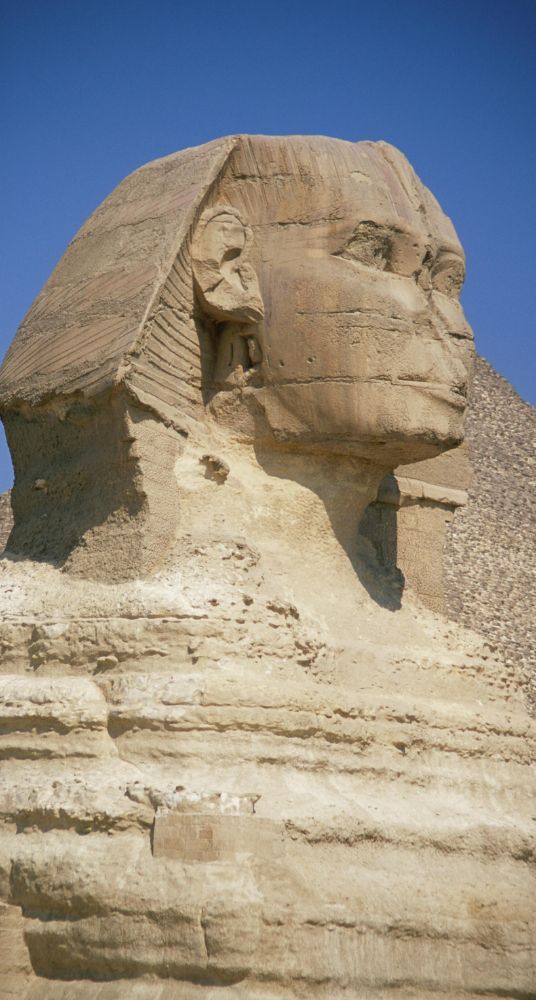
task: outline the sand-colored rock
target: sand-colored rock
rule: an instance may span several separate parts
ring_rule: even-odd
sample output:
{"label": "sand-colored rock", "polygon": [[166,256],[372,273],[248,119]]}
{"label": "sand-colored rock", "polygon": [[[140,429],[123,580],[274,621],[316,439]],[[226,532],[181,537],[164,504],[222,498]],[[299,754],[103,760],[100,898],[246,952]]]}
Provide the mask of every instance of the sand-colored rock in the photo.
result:
{"label": "sand-colored rock", "polygon": [[533,778],[536,741],[516,667],[497,659],[482,638],[434,613],[382,566],[358,525],[395,466],[408,501],[451,502],[453,483],[412,475],[414,466],[460,444],[473,342],[457,299],[464,257],[451,225],[399,152],[385,145],[313,138],[238,137],[170,157],[130,176],[83,227],[28,315],[8,355],[0,381],[0,401],[15,462],[14,526],[0,570],[3,710],[0,790],[2,899],[14,946],[5,963],[6,990],[27,1000],[119,998],[375,998],[531,997],[536,987]]}

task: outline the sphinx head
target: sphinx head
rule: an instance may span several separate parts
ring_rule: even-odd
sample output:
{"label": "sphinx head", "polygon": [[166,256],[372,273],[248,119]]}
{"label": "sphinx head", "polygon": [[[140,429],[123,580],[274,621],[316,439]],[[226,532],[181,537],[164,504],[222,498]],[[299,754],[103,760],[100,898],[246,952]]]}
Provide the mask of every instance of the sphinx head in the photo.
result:
{"label": "sphinx head", "polygon": [[209,395],[213,414],[237,427],[244,427],[244,409],[256,414],[254,435],[294,448],[354,455],[391,465],[423,459],[461,442],[473,338],[458,300],[464,274],[464,254],[450,222],[401,154],[385,144],[349,143],[338,140],[298,137],[278,140],[263,138],[245,140],[236,148],[197,223],[192,242],[192,269],[201,321],[211,325],[214,360]]}
{"label": "sphinx head", "polygon": [[319,137],[232,137],[149,164],[124,180],[80,230],[23,322],[0,372],[0,406],[15,464],[13,550],[63,561],[75,550],[108,565],[111,545],[129,567],[159,565],[178,511],[173,489],[175,463],[191,429],[214,423],[254,445],[306,454],[361,459],[381,470],[435,455],[461,442],[472,342],[458,298],[464,271],[463,252],[451,224],[400,152],[382,143],[353,143]]}

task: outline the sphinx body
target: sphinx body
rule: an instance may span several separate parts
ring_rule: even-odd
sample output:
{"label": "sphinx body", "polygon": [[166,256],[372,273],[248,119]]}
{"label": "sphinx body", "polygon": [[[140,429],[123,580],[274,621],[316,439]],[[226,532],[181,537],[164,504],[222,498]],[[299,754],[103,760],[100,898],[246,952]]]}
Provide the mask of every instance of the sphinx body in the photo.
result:
{"label": "sphinx body", "polygon": [[84,225],[30,311],[6,358],[0,379],[0,403],[16,471],[13,530],[2,566],[2,682],[5,694],[2,860],[6,923],[15,942],[5,962],[6,989],[26,997],[371,997],[529,997],[535,989],[534,892],[530,881],[534,842],[529,777],[535,738],[516,673],[495,659],[483,640],[429,612],[375,561],[358,525],[387,473],[403,464],[429,461],[461,443],[473,341],[459,302],[464,256],[452,225],[401,154],[387,145],[316,138],[233,137],[150,164],[126,179]]}

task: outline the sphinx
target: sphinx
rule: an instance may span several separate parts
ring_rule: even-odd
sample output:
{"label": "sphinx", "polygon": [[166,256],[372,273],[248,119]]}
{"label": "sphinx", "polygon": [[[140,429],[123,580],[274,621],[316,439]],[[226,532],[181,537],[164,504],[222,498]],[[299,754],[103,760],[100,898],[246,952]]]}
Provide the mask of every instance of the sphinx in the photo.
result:
{"label": "sphinx", "polygon": [[1,566],[5,765],[1,793],[5,917],[16,944],[6,959],[5,980],[16,996],[65,997],[258,998],[531,996],[536,982],[535,910],[530,863],[535,844],[529,792],[536,737],[516,670],[496,659],[484,640],[430,611],[378,562],[359,526],[390,472],[442,459],[461,445],[474,342],[459,301],[465,258],[453,226],[400,152],[385,143],[353,142],[318,137],[236,136],[157,160],[127,177],[82,227],[23,322],[0,371],[0,408],[15,466],[14,525]]}

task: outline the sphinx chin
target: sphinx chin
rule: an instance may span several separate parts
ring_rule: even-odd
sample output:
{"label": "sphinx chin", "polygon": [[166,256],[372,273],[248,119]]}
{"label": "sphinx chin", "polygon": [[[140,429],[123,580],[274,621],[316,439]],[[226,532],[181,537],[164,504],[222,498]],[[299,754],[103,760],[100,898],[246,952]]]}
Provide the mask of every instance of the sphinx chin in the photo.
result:
{"label": "sphinx chin", "polygon": [[466,405],[465,399],[449,386],[407,382],[396,384],[386,381],[369,381],[361,387],[359,405],[359,417],[355,424],[357,439],[366,440],[372,450],[376,443],[379,452],[386,452],[394,463],[415,462],[436,456],[461,444],[464,439],[464,416]]}
{"label": "sphinx chin", "polygon": [[390,466],[394,468],[399,465],[417,462],[436,457],[459,446],[464,440],[463,427],[455,420],[438,421],[436,426],[423,426],[416,423],[412,426],[396,427],[391,424],[388,428],[378,427],[374,437],[369,440],[368,447],[371,454],[376,450],[377,458],[382,454],[388,457]]}
{"label": "sphinx chin", "polygon": [[363,458],[381,466],[390,466],[427,459],[459,445],[464,439],[463,417],[466,403],[448,387],[432,387],[406,384],[397,386],[391,382],[372,381],[368,382],[310,382],[267,387],[257,392],[256,397],[261,404],[268,427],[276,442],[309,452],[329,452]]}

